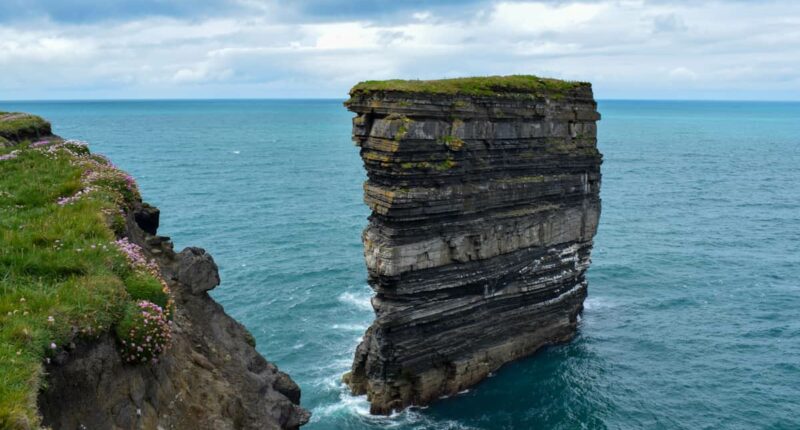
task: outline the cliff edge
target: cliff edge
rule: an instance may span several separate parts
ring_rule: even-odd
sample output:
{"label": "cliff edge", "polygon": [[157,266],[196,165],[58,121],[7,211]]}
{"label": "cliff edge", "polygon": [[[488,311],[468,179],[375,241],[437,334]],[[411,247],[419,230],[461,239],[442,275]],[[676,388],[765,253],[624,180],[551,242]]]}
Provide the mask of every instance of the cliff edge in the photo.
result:
{"label": "cliff edge", "polygon": [[159,210],[142,202],[134,181],[103,157],[90,152],[82,142],[66,141],[51,134],[49,123],[33,115],[0,113],[0,239],[0,265],[6,272],[0,292],[0,354],[4,354],[0,374],[5,382],[0,391],[0,428],[24,429],[42,426],[55,429],[295,429],[308,421],[309,413],[299,406],[301,390],[290,378],[256,352],[253,336],[207,294],[220,283],[216,263],[202,248],[187,248],[176,254],[168,237],[158,236]]}
{"label": "cliff edge", "polygon": [[599,118],[590,84],[522,76],[509,76],[428,81],[369,81],[355,85],[345,106],[354,113],[353,134],[369,178],[364,185],[365,201],[372,211],[363,239],[369,283],[376,293],[372,301],[377,316],[357,349],[351,371],[343,377],[355,394],[367,394],[373,414],[386,414],[410,405],[423,405],[476,384],[505,363],[529,355],[545,345],[568,341],[574,336],[587,289],[585,275],[600,213],[600,168],[602,157],[596,148],[596,122]]}

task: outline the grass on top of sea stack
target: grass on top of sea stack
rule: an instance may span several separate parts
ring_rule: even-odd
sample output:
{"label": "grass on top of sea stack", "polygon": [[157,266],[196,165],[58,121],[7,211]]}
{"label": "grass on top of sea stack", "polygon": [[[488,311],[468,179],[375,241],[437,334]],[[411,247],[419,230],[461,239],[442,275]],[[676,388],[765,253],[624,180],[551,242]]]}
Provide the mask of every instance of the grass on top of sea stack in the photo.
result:
{"label": "grass on top of sea stack", "polygon": [[367,95],[378,92],[395,92],[429,94],[479,96],[549,95],[562,95],[566,92],[590,84],[585,82],[576,82],[547,78],[543,78],[531,75],[512,75],[506,76],[471,77],[435,80],[399,80],[365,81],[354,86],[350,92],[351,96]]}
{"label": "grass on top of sea stack", "polygon": [[[36,427],[39,423],[37,396],[43,380],[43,363],[56,355],[64,346],[80,337],[92,338],[111,331],[138,300],[158,296],[152,289],[163,289],[157,275],[152,275],[154,287],[144,293],[147,297],[136,297],[127,288],[128,283],[142,285],[141,276],[149,276],[147,271],[138,270],[118,244],[117,236],[125,228],[121,210],[139,195],[127,176],[100,156],[92,155],[84,145],[49,136],[39,141],[16,141],[14,147],[0,148],[0,428]],[[19,136],[15,130],[9,130],[7,136]],[[6,123],[1,129],[11,129]]]}

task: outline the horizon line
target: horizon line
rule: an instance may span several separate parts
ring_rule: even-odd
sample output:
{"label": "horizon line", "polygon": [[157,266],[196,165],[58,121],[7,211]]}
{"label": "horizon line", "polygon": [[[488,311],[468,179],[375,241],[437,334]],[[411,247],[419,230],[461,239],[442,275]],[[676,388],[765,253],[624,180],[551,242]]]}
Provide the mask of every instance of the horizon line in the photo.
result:
{"label": "horizon line", "polygon": [[[245,97],[222,97],[220,98],[107,98],[85,99],[28,99],[0,100],[0,104],[5,103],[48,103],[61,102],[68,103],[91,102],[152,102],[156,101],[173,102],[196,101],[344,101],[348,98],[328,97],[259,97],[255,98]],[[771,99],[700,99],[672,98],[596,98],[595,101],[641,101],[664,102],[733,102],[784,103],[800,103],[800,99],[793,100]]]}

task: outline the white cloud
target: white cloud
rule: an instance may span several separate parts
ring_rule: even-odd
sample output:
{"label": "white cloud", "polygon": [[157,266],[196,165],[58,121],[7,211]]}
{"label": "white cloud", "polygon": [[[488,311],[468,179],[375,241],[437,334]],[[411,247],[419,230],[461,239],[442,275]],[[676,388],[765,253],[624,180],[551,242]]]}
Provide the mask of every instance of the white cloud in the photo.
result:
{"label": "white cloud", "polygon": [[429,20],[432,16],[431,12],[425,11],[423,12],[416,12],[412,14],[412,16],[415,20],[420,21],[425,21]]}
{"label": "white cloud", "polygon": [[572,3],[567,5],[531,2],[519,3],[501,2],[494,7],[490,24],[505,31],[537,33],[552,31],[562,31],[572,29],[588,22],[595,18],[611,5],[607,3]]}
{"label": "white cloud", "polygon": [[354,22],[346,23],[306,25],[301,30],[313,35],[316,39],[314,47],[320,50],[365,49],[372,49],[378,46],[379,33],[380,29],[373,27],[367,27],[360,23]]}
{"label": "white cloud", "polygon": [[352,84],[362,79],[447,77],[463,75],[530,73],[592,81],[599,97],[762,98],[800,98],[800,4],[788,0],[753,3],[716,1],[699,3],[608,0],[593,2],[500,2],[457,19],[426,10],[410,14],[405,21],[374,22],[365,20],[292,24],[281,22],[270,2],[239,0],[243,4],[259,5],[250,16],[196,19],[153,18],[98,24],[68,25],[44,21],[35,25],[0,24],[0,93],[5,98],[176,97],[343,97]]}
{"label": "white cloud", "polygon": [[669,72],[669,76],[681,80],[696,80],[698,77],[697,73],[685,67],[678,67],[673,69]]}
{"label": "white cloud", "polygon": [[216,68],[211,64],[205,63],[186,68],[182,68],[175,72],[171,79],[176,83],[199,83],[218,80],[224,80],[231,76],[234,72],[229,68],[224,68],[220,69]]}

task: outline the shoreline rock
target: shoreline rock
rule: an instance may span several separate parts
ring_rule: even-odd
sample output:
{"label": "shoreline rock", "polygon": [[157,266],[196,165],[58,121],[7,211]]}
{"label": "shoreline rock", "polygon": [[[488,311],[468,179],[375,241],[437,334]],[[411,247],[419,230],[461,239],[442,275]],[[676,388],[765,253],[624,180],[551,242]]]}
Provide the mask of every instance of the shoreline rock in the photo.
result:
{"label": "shoreline rock", "polygon": [[97,341],[80,343],[46,366],[47,388],[39,393],[39,405],[44,425],[55,429],[96,428],[119,429],[202,429],[296,429],[308,421],[310,414],[299,406],[300,390],[291,378],[255,351],[253,338],[246,328],[227,315],[207,293],[220,283],[218,269],[211,256],[200,248],[187,248],[176,254],[168,237],[154,235],[144,230],[155,231],[158,221],[144,215],[158,210],[148,205],[143,205],[127,215],[127,238],[142,247],[148,256],[156,260],[172,290],[176,304],[171,348],[153,365],[130,365],[122,362],[112,335],[104,335]]}
{"label": "shoreline rock", "polygon": [[[97,337],[79,336],[74,326],[72,338],[43,363],[44,380],[35,399],[39,414],[35,421],[21,413],[0,424],[22,429],[37,427],[40,419],[43,427],[54,429],[296,429],[309,421],[310,413],[300,406],[301,390],[294,381],[256,351],[254,338],[245,327],[226,314],[223,308],[207,294],[220,283],[217,266],[212,257],[201,248],[187,248],[176,254],[169,238],[157,235],[160,211],[136,198],[130,206],[126,205],[119,225],[111,226],[117,235],[140,247],[147,258],[155,261],[170,290],[175,303],[169,348],[152,364],[124,364],[113,327],[98,327]],[[64,140],[52,134],[50,124],[38,116],[16,113],[0,113],[0,146],[47,146]],[[5,158],[12,159],[17,153],[12,151]],[[31,144],[33,138],[42,140]]]}

